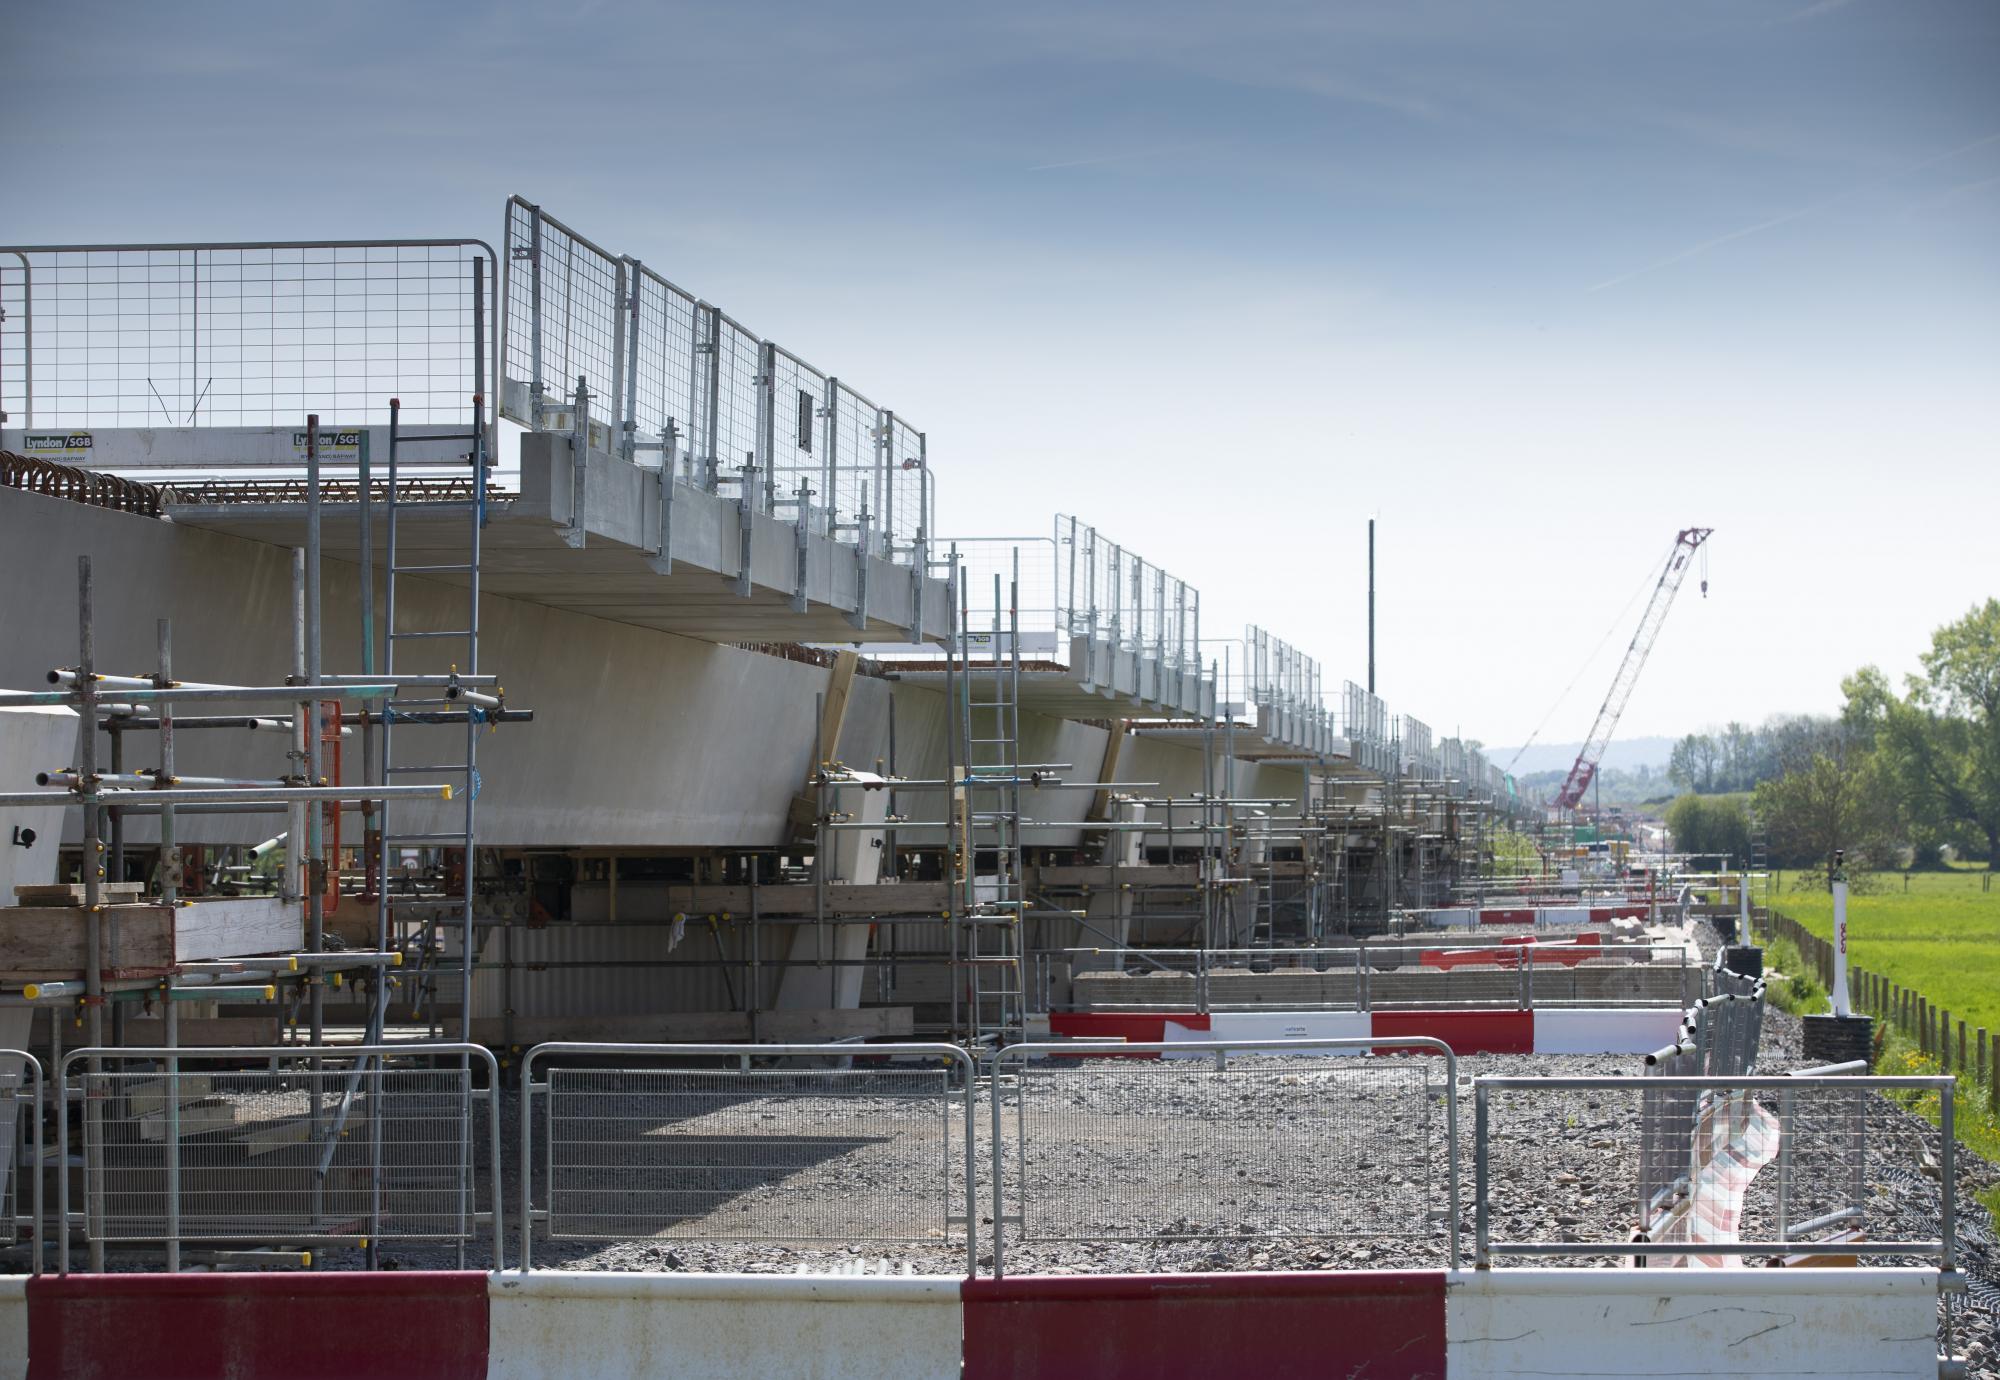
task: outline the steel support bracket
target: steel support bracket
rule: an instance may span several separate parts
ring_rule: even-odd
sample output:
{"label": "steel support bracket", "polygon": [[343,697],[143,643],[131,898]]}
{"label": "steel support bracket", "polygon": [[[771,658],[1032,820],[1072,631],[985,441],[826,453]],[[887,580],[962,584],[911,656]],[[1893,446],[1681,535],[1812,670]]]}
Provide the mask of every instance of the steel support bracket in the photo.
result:
{"label": "steel support bracket", "polygon": [[569,439],[571,470],[570,478],[571,504],[570,523],[561,533],[564,544],[574,549],[581,549],[586,545],[587,525],[587,481],[590,431],[589,404],[590,397],[584,377],[577,379],[572,430]]}
{"label": "steel support bracket", "polygon": [[855,552],[856,574],[855,607],[847,616],[847,621],[857,630],[866,628],[869,615],[868,609],[869,515],[865,500],[857,524]]}
{"label": "steel support bracket", "polygon": [[756,465],[744,465],[742,469],[737,505],[739,518],[739,568],[736,578],[736,591],[739,597],[748,598],[752,593],[756,469]]}
{"label": "steel support bracket", "polygon": [[678,466],[678,426],[674,419],[669,418],[662,430],[660,447],[661,461],[659,473],[658,540],[655,552],[649,563],[655,574],[668,575],[672,574],[672,522],[674,491],[677,482],[675,472]]}
{"label": "steel support bracket", "polygon": [[794,613],[805,613],[808,609],[808,591],[811,503],[802,488],[799,500],[797,518],[794,526],[795,538],[794,586],[790,606]]}

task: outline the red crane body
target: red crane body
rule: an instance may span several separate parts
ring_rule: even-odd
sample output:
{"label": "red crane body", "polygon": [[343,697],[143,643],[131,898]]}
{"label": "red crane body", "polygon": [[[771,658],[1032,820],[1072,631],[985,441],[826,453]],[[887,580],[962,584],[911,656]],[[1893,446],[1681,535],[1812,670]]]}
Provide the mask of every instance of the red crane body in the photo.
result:
{"label": "red crane body", "polygon": [[1661,627],[1696,552],[1711,535],[1713,528],[1688,528],[1679,532],[1647,607],[1585,743],[1552,804],[1559,809],[1574,809],[1581,801],[1595,778],[1603,755]]}

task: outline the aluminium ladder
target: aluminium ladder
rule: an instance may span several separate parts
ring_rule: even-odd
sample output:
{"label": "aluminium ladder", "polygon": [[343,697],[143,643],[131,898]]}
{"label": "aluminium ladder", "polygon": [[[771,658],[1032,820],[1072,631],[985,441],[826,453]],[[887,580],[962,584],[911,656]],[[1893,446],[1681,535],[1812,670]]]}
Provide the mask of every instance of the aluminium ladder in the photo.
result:
{"label": "aluminium ladder", "polygon": [[[391,399],[386,529],[386,569],[383,679],[397,680],[398,649],[411,642],[444,643],[454,654],[443,677],[432,673],[384,705],[381,733],[383,783],[411,774],[452,779],[457,805],[455,827],[423,832],[390,829],[387,802],[381,805],[378,924],[386,931],[390,918],[389,859],[397,848],[420,847],[458,853],[457,876],[448,865],[443,869],[450,900],[429,909],[422,926],[414,1003],[426,1014],[430,1035],[440,1034],[438,984],[454,941],[460,962],[459,1039],[470,1040],[471,980],[478,944],[474,928],[476,804],[480,781],[476,763],[480,731],[498,700],[479,691],[479,572],[488,474],[491,467],[485,444],[483,400],[475,394],[471,432],[409,440],[400,434],[400,402]],[[473,478],[466,497],[407,499],[399,491],[402,446],[467,441]],[[398,583],[403,575],[462,577],[466,596],[461,628],[417,629],[398,624]],[[463,512],[467,520],[464,560],[406,562],[400,543],[403,516]],[[398,724],[455,727],[463,716],[462,756],[439,761],[398,761]],[[378,1002],[370,1025],[380,1022],[386,1002]],[[441,735],[423,734],[420,741],[433,742]],[[380,1039],[380,1028],[371,1028],[371,1038]]]}
{"label": "aluminium ladder", "polygon": [[[1026,1037],[1026,995],[1023,938],[1025,895],[1021,830],[1019,554],[1016,550],[1011,579],[1004,585],[996,572],[989,661],[975,665],[965,631],[970,625],[965,582],[960,580],[959,633],[953,640],[961,668],[959,716],[964,735],[962,788],[965,828],[953,831],[953,850],[960,853],[955,871],[965,886],[959,909],[961,973],[954,978],[965,994],[964,1027],[970,1042],[994,1041],[1002,1045]],[[991,851],[992,872],[981,874],[979,857]]]}

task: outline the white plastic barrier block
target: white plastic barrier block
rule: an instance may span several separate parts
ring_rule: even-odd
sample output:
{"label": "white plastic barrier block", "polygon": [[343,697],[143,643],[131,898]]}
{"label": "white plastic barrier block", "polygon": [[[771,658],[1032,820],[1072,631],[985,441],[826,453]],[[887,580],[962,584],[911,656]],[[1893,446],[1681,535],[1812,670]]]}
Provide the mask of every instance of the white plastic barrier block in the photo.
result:
{"label": "white plastic barrier block", "polygon": [[[1263,1040],[1306,1039],[1366,1039],[1372,1035],[1372,1016],[1365,1012],[1280,1011],[1276,1012],[1219,1012],[1212,1014],[1210,1030],[1179,1030],[1169,1027],[1168,1040],[1245,1042]],[[1241,1049],[1233,1052],[1244,1054],[1277,1051],[1252,1049]],[[1209,1057],[1204,1055],[1178,1056],[1169,1051],[1163,1057]]]}
{"label": "white plastic barrier block", "polygon": [[1450,1274],[1446,1300],[1447,1374],[1454,1380],[1476,1377],[1744,1377],[1749,1380],[1799,1376],[1910,1377],[1936,1374],[1938,1276],[1935,1270],[1892,1268],[1777,1270],[1503,1269]]}
{"label": "white plastic barrier block", "polygon": [[1675,1042],[1684,1014],[1678,1007],[1660,1008],[1578,1008],[1536,1009],[1533,1013],[1535,1054],[1645,1054]]}
{"label": "white plastic barrier block", "polygon": [[960,1374],[962,1321],[960,1278],[630,1273],[507,1272],[491,1276],[489,1376],[541,1380],[556,1376],[593,1380],[670,1376],[677,1380],[864,1376],[895,1380],[950,1380]]}
{"label": "white plastic barrier block", "polygon": [[28,1375],[29,1323],[26,1290],[29,1276],[0,1276],[0,1380],[21,1380]]}

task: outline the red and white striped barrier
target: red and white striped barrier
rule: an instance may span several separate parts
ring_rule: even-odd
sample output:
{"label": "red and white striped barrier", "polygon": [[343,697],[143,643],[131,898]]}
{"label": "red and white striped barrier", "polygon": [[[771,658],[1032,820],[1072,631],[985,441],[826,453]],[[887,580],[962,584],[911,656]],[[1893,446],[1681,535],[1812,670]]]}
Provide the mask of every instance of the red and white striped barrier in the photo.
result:
{"label": "red and white striped barrier", "polygon": [[[1533,950],[1532,962],[1538,966],[1557,965],[1574,967],[1586,961],[1620,954],[1617,948],[1606,950],[1599,934],[1589,933],[1558,939],[1546,939],[1534,934],[1502,937],[1497,944],[1420,950],[1419,966],[1443,970],[1464,966],[1487,966],[1516,970],[1522,965],[1524,950]],[[1651,950],[1637,950],[1650,958]]]}
{"label": "red and white striped barrier", "polygon": [[1912,1376],[1936,1373],[1936,1271],[1866,1267],[1842,1270],[1503,1269],[1486,1272],[1427,1271],[1203,1274],[989,1279],[537,1272],[105,1275],[0,1279],[0,1377],[150,1377],[154,1380],[317,1380],[321,1377],[565,1377],[571,1380],[869,1377],[986,1380],[1047,1376],[1163,1377],[1368,1375],[1383,1380],[1547,1376]]}
{"label": "red and white striped barrier", "polygon": [[1442,908],[1410,912],[1422,923],[1434,928],[1470,928],[1501,925],[1547,927],[1604,923],[1624,919],[1646,920],[1652,913],[1651,903],[1640,901],[1592,904],[1558,904],[1526,907]]}
{"label": "red and white striped barrier", "polygon": [[[1049,1016],[1051,1034],[1061,1038],[1156,1043],[1227,1041],[1253,1046],[1270,1039],[1356,1039],[1422,1036],[1444,1040],[1456,1054],[1646,1054],[1674,1042],[1685,1013],[1678,1006],[1651,1008],[1588,1008],[1332,1011],[1235,1011],[1207,1013],[1058,1012]],[[1116,1055],[1112,1057],[1156,1058],[1175,1057],[1172,1053]],[[1336,1054],[1354,1051],[1310,1051]]]}

